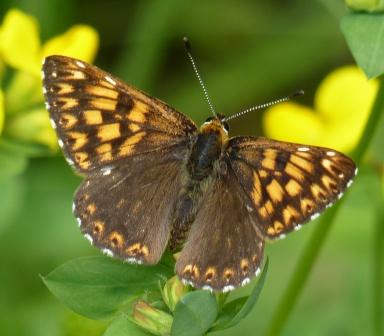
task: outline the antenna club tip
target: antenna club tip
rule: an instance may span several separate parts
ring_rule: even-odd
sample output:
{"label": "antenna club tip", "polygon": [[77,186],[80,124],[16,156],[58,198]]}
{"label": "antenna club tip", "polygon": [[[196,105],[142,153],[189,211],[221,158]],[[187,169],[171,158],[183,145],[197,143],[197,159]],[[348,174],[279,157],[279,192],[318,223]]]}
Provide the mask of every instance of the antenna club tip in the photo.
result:
{"label": "antenna club tip", "polygon": [[184,35],[183,40],[183,42],[185,47],[188,52],[191,52],[191,44],[187,36],[186,38]]}

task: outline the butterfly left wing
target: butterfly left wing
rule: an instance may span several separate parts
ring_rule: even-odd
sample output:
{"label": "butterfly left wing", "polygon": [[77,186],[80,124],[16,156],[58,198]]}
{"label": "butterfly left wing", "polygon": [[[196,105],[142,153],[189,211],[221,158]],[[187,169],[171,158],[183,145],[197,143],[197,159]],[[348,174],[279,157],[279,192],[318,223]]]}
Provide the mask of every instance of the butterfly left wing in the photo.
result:
{"label": "butterfly left wing", "polygon": [[92,175],[86,178],[77,191],[74,200],[74,213],[84,236],[105,253],[132,263],[154,264],[159,261],[167,245],[171,229],[173,210],[182,184],[183,162],[174,155],[175,150],[181,154],[185,154],[186,148],[181,146],[169,149],[160,150],[150,154],[137,155],[131,160],[125,162],[114,169],[108,175]]}
{"label": "butterfly left wing", "polygon": [[52,124],[56,131],[65,156],[78,172],[86,175],[86,179],[75,193],[74,211],[83,234],[96,246],[108,254],[133,262],[152,264],[157,262],[166,248],[172,224],[171,217],[174,204],[181,186],[181,176],[188,146],[197,128],[191,120],[161,101],[153,98],[96,67],[79,60],[62,56],[50,56],[45,59],[43,66],[43,89]]}
{"label": "butterfly left wing", "polygon": [[226,292],[246,284],[256,275],[260,272],[260,267],[263,258],[264,242],[257,232],[254,220],[248,211],[241,195],[243,192],[237,183],[236,178],[231,171],[228,170],[224,173],[213,177],[213,181],[206,191],[200,207],[189,233],[185,244],[176,263],[176,272],[183,281],[192,285],[196,288],[200,288]]}
{"label": "butterfly left wing", "polygon": [[299,229],[303,223],[315,218],[324,210],[342,196],[346,188],[350,186],[357,170],[353,161],[342,153],[326,148],[276,141],[260,137],[236,137],[229,140],[226,153],[227,159],[234,173],[246,196],[244,200],[248,205],[251,212],[257,221],[259,231],[263,236],[271,239],[284,236],[285,233]]}
{"label": "butterfly left wing", "polygon": [[65,156],[78,172],[85,174],[114,166],[119,161],[141,154],[161,149],[185,141],[196,131],[196,127],[191,120],[163,102],[144,93],[94,66],[73,58],[62,56],[49,56],[44,60],[43,69],[43,87],[47,108],[50,113],[52,125],[56,130],[59,140],[59,144],[62,148]]}

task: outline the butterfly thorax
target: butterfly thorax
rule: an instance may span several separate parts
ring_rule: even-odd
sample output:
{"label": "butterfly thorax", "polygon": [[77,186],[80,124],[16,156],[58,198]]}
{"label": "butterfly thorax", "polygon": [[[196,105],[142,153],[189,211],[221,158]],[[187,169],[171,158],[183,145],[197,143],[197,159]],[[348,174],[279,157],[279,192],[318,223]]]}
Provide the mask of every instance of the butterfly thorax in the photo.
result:
{"label": "butterfly thorax", "polygon": [[197,180],[199,181],[205,178],[211,174],[215,161],[218,160],[222,152],[223,147],[226,143],[228,139],[228,135],[218,119],[213,119],[213,120],[206,122],[201,126],[195,142],[192,147],[187,166],[188,172],[192,180]]}
{"label": "butterfly thorax", "polygon": [[216,173],[215,169],[224,149],[228,139],[227,133],[218,119],[214,119],[203,124],[200,129],[192,146],[186,166],[184,185],[179,195],[174,212],[172,230],[169,245],[172,250],[177,250],[182,244],[186,238],[193,222],[205,191],[213,179],[212,176]]}

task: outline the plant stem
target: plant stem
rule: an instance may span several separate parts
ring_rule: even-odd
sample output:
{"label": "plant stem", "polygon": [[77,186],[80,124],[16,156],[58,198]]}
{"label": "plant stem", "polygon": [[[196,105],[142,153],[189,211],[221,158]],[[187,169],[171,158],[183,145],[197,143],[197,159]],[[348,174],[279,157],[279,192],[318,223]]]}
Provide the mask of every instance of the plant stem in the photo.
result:
{"label": "plant stem", "polygon": [[[315,231],[309,240],[306,247],[299,258],[299,260],[292,274],[293,274],[283,295],[273,315],[268,328],[265,334],[269,336],[279,335],[283,329],[304,287],[306,281],[330,229],[334,219],[343,200],[341,200],[335,206],[330,209],[323,215],[321,220],[317,225]],[[357,165],[359,166],[365,153],[368,148],[381,114],[384,110],[384,79],[380,78],[379,88],[368,120],[361,138],[353,156]]]}
{"label": "plant stem", "polygon": [[370,141],[373,137],[377,125],[378,125],[381,114],[384,109],[384,76],[379,77],[379,88],[375,100],[374,104],[372,107],[370,115],[361,138],[358,145],[353,154],[353,158],[354,158],[357,165],[359,165],[365,153],[369,146]]}
{"label": "plant stem", "polygon": [[384,210],[382,209],[382,205],[384,200],[382,197],[380,201],[379,207],[376,213],[376,217],[375,228],[373,236],[373,305],[373,334],[378,336],[383,335],[383,327],[382,318],[384,313],[383,308],[383,294],[384,296],[383,287],[384,280],[383,267],[383,261],[384,255],[383,251],[384,245],[383,243],[384,239]]}

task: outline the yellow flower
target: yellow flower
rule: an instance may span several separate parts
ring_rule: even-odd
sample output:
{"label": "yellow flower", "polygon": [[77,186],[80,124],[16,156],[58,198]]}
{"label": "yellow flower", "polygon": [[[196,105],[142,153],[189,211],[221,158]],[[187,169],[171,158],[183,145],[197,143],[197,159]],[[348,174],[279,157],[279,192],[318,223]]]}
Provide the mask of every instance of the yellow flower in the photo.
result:
{"label": "yellow flower", "polygon": [[48,55],[57,54],[80,58],[85,61],[92,62],[95,56],[98,46],[98,33],[92,28],[85,25],[76,25],[63,34],[48,40],[42,47],[39,37],[39,29],[36,20],[32,17],[16,9],[11,9],[6,13],[0,32],[0,56],[6,64],[16,69],[25,71],[40,77],[41,63],[42,59]]}
{"label": "yellow flower", "polygon": [[[4,91],[5,120],[4,125],[4,134],[10,137],[43,144],[53,149],[57,148],[55,134],[50,126],[48,113],[43,106],[41,75],[41,63],[43,58],[49,55],[56,54],[79,58],[89,63],[93,62],[98,46],[98,34],[93,28],[85,25],[75,25],[64,33],[49,40],[44,44],[40,43],[38,22],[34,18],[16,9],[11,9],[6,14],[0,29],[0,65],[4,64],[14,69],[13,76]],[[4,116],[0,109],[0,131]]]}
{"label": "yellow flower", "polygon": [[355,66],[345,66],[330,73],[321,83],[315,95],[314,108],[306,107],[294,102],[283,103],[269,108],[264,115],[263,124],[266,135],[274,139],[328,147],[347,152],[351,151],[357,144],[363,131],[365,125],[378,88],[378,82],[374,80],[368,81],[362,71]]}

